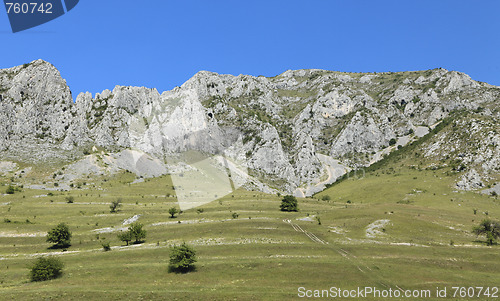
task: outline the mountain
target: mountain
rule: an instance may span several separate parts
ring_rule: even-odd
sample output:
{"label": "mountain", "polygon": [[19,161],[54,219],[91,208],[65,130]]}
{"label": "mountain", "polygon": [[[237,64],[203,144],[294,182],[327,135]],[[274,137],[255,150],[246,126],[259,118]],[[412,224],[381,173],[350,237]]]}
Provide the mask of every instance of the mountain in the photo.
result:
{"label": "mountain", "polygon": [[320,191],[351,170],[361,171],[395,151],[418,143],[412,154],[423,162],[419,168],[450,168],[458,189],[471,190],[493,185],[498,181],[500,152],[499,147],[500,88],[473,80],[465,74],[440,68],[426,71],[371,73],[349,73],[319,70],[290,70],[271,78],[264,77],[222,75],[205,71],[199,72],[180,87],[160,94],[156,89],[120,86],[93,95],[81,92],[73,103],[71,91],[56,68],[42,59],[21,66],[0,70],[0,172],[24,172],[24,184],[33,184],[28,175],[37,166],[52,170],[38,180],[38,184],[57,181],[60,189],[67,189],[80,178],[130,171],[142,178],[183,172],[186,167],[181,162],[169,160],[180,152],[195,150],[208,156],[222,154],[243,162],[240,172],[248,177],[245,187],[262,191],[294,193],[299,196],[309,196]]}

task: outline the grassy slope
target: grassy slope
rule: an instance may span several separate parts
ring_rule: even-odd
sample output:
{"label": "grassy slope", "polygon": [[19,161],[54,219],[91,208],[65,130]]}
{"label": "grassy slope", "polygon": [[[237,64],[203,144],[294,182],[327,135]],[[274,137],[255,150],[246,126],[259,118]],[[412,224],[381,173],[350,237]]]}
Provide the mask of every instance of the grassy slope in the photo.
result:
{"label": "grassy slope", "polygon": [[[182,300],[202,299],[281,300],[296,297],[299,286],[315,289],[327,289],[333,286],[347,288],[366,286],[434,290],[436,286],[497,286],[500,257],[497,247],[485,247],[469,230],[487,215],[498,220],[500,211],[498,199],[477,194],[453,192],[451,178],[446,176],[447,170],[419,170],[407,168],[409,158],[387,163],[385,168],[369,172],[364,178],[350,178],[317,195],[315,199],[301,199],[299,213],[285,213],[278,211],[280,197],[241,190],[203,207],[203,214],[191,209],[173,220],[168,217],[168,208],[176,206],[175,198],[165,196],[173,193],[170,178],[164,177],[128,186],[133,179],[130,174],[120,175],[109,181],[96,183],[97,188],[77,190],[71,193],[75,198],[75,204],[64,203],[68,194],[57,192],[54,196],[36,197],[47,192],[30,190],[8,196],[0,196],[1,217],[11,219],[11,223],[0,222],[0,300],[49,298],[67,300],[177,299]],[[63,278],[43,283],[29,283],[27,277],[27,267],[38,253],[53,252],[43,237],[6,237],[15,234],[38,233],[42,235],[61,220],[68,223],[73,231],[73,245],[61,257],[66,265]],[[199,255],[197,272],[181,275],[167,273],[168,246],[182,241],[195,245]],[[141,213],[140,221],[144,224],[149,236],[144,244],[121,248],[115,232],[97,235],[92,230],[108,227],[121,227],[122,220]],[[384,232],[375,238],[366,238],[366,226],[380,219],[389,219]],[[282,219],[289,219],[329,244],[315,243],[302,233],[296,231]],[[109,214],[108,204],[120,196],[125,204],[119,213]],[[308,216],[320,216],[322,223],[296,220]],[[114,248],[111,252],[102,252],[102,240],[109,241]],[[323,195],[330,195],[331,201],[320,201]],[[231,219],[232,211],[239,214],[238,219]],[[200,220],[205,222],[181,223]]]}

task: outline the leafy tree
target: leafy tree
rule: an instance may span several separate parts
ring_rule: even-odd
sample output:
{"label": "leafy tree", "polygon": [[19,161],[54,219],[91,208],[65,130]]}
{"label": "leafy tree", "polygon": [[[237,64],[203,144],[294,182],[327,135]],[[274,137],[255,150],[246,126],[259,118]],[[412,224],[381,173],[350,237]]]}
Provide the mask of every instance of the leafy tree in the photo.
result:
{"label": "leafy tree", "polygon": [[294,211],[297,212],[298,210],[298,203],[296,197],[291,195],[286,195],[282,200],[280,207],[281,211],[285,211],[290,212]]}
{"label": "leafy tree", "polygon": [[118,199],[114,201],[113,200],[111,204],[110,205],[110,212],[113,213],[117,212],[120,206],[121,207],[122,199],[120,198]]}
{"label": "leafy tree", "polygon": [[146,232],[143,228],[143,226],[141,223],[137,222],[135,222],[130,225],[128,230],[132,236],[134,239],[135,237],[135,243],[138,243],[142,241],[146,236]]}
{"label": "leafy tree", "polygon": [[64,223],[60,223],[54,228],[49,231],[47,235],[47,242],[55,243],[54,247],[58,248],[69,247],[71,244],[71,238],[72,234],[70,231],[68,226]]}
{"label": "leafy tree", "polygon": [[143,228],[142,230],[143,226],[140,222],[137,222],[133,223],[129,226],[128,231],[118,234],[118,238],[122,241],[126,242],[128,246],[129,242],[135,239],[135,243],[139,243],[143,241],[143,238],[144,240],[146,236],[146,232]]}
{"label": "leafy tree", "polygon": [[171,207],[168,212],[169,212],[170,216],[171,214],[170,218],[175,218],[175,214],[179,213],[178,212],[178,211],[175,207]]}
{"label": "leafy tree", "polygon": [[122,241],[126,242],[127,247],[128,246],[130,241],[132,241],[133,237],[130,231],[126,231],[126,232],[119,233],[118,236],[119,240]]}
{"label": "leafy tree", "polygon": [[11,185],[9,185],[6,191],[6,194],[14,194],[15,192],[15,188]]}
{"label": "leafy tree", "polygon": [[62,264],[61,260],[55,257],[39,257],[36,261],[30,268],[29,276],[31,281],[44,281],[57,278],[62,274],[63,262]]}
{"label": "leafy tree", "polygon": [[487,240],[487,245],[491,246],[500,235],[500,224],[497,222],[491,221],[490,219],[486,219],[481,222],[479,226],[474,227],[473,230],[474,234],[479,235],[485,235]]}
{"label": "leafy tree", "polygon": [[395,145],[397,141],[396,140],[395,138],[391,138],[389,142],[390,147],[391,146]]}
{"label": "leafy tree", "polygon": [[185,273],[191,271],[195,269],[194,263],[197,261],[196,254],[195,250],[184,242],[179,246],[173,246],[170,251],[169,272]]}

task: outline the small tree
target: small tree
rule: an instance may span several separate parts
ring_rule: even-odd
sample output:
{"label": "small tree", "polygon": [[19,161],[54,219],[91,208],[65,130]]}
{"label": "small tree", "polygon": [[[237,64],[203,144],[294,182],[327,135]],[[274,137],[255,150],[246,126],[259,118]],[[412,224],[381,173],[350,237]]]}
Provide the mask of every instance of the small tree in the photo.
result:
{"label": "small tree", "polygon": [[389,142],[389,145],[392,146],[396,144],[397,142],[395,138],[391,138]]}
{"label": "small tree", "polygon": [[500,235],[500,225],[498,222],[494,222],[488,219],[486,219],[481,222],[479,226],[473,228],[473,230],[474,234],[479,235],[485,235],[487,240],[487,245],[491,246]]}
{"label": "small tree", "polygon": [[297,212],[298,210],[298,203],[296,197],[291,195],[286,195],[282,200],[280,207],[281,211],[285,211],[290,212],[294,211]]}
{"label": "small tree", "polygon": [[114,201],[113,200],[111,204],[110,205],[110,212],[113,213],[117,212],[120,206],[121,207],[122,199],[120,198],[118,199]]}
{"label": "small tree", "polygon": [[118,238],[121,242],[122,241],[126,242],[126,244],[128,247],[130,240],[131,242],[133,238],[131,233],[130,231],[126,231],[118,234]]}
{"label": "small tree", "polygon": [[67,203],[74,203],[74,197],[73,196],[69,196],[65,198]]}
{"label": "small tree", "polygon": [[197,261],[196,254],[195,250],[184,242],[179,246],[175,246],[175,245],[171,248],[170,255],[169,268],[169,272],[185,273],[191,271],[195,269],[194,263]]}
{"label": "small tree", "polygon": [[52,247],[60,248],[69,247],[71,244],[71,238],[72,234],[70,231],[68,226],[64,223],[60,223],[54,228],[49,231],[47,235],[47,242],[50,242],[56,244]]}
{"label": "small tree", "polygon": [[146,232],[143,228],[142,230],[143,226],[141,223],[135,222],[136,223],[132,223],[129,227],[129,231],[132,237],[135,238],[135,243],[139,243],[144,240],[146,236]]}
{"label": "small tree", "polygon": [[30,268],[29,276],[31,281],[44,281],[57,278],[62,274],[63,263],[58,258],[54,257],[39,257],[36,261]]}
{"label": "small tree", "polygon": [[171,218],[175,218],[175,214],[179,213],[178,212],[178,211],[175,207],[171,207],[168,211],[171,216],[169,217]]}

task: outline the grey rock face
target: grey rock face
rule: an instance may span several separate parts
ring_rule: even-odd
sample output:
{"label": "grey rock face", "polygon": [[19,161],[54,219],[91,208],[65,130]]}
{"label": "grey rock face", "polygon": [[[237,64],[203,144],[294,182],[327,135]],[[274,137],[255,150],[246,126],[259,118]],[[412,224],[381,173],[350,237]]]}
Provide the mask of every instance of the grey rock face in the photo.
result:
{"label": "grey rock face", "polygon": [[481,177],[477,172],[475,169],[471,169],[470,171],[463,175],[460,179],[456,184],[457,188],[464,190],[472,190],[482,188],[484,187]]}
{"label": "grey rock face", "polygon": [[[273,78],[223,75],[205,71],[199,72],[182,86],[160,94],[156,89],[116,86],[112,91],[106,90],[93,96],[89,93],[80,93],[73,104],[70,90],[55,67],[39,59],[29,64],[0,71],[0,157],[16,161],[39,162],[64,162],[85,173],[96,174],[126,169],[148,176],[155,176],[169,172],[165,157],[178,151],[195,150],[217,155],[241,138],[242,144],[231,151],[235,157],[245,155],[251,175],[251,182],[255,189],[272,192],[278,190],[299,195],[309,195],[320,190],[350,169],[364,167],[380,159],[395,147],[388,147],[392,138],[402,146],[423,136],[454,111],[463,110],[477,114],[472,124],[467,114],[460,119],[468,137],[445,132],[425,144],[422,151],[431,160],[459,160],[474,169],[461,178],[459,186],[465,189],[479,188],[479,177],[483,182],[496,178],[498,167],[498,128],[500,88],[474,81],[462,73],[441,69],[413,72],[367,74],[345,73],[317,70],[290,70]],[[126,159],[130,149],[148,154],[151,158],[144,170],[132,167]],[[92,147],[109,152],[106,168],[93,166]],[[476,150],[462,144],[472,136],[480,147]]]}
{"label": "grey rock face", "polygon": [[43,147],[44,144],[59,144],[65,139],[70,125],[73,121],[73,116],[71,112],[73,104],[71,93],[65,81],[55,67],[41,60],[37,60],[29,64],[0,71],[0,150],[5,151],[10,149],[29,148],[34,152]]}
{"label": "grey rock face", "polygon": [[346,127],[337,137],[334,141],[332,146],[331,153],[333,157],[340,157],[349,153],[363,153],[375,151],[387,145],[390,139],[396,137],[394,131],[388,123],[381,123],[377,124],[371,116],[363,116],[361,112],[357,112]]}

